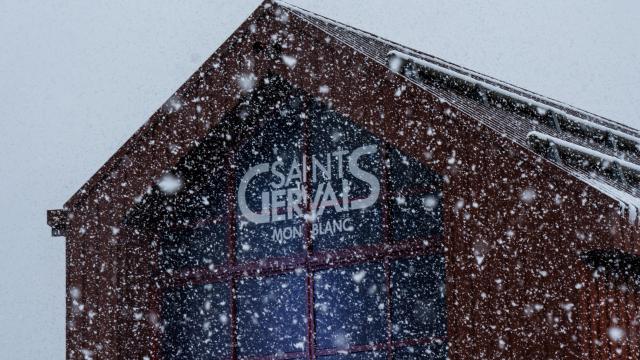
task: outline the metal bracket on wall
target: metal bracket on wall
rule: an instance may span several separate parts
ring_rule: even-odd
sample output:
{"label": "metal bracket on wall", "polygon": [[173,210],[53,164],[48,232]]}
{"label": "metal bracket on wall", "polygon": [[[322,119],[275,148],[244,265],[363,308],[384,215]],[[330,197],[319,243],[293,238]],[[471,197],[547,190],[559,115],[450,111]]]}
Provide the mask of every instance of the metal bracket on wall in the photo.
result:
{"label": "metal bracket on wall", "polygon": [[65,236],[67,228],[69,211],[64,209],[57,209],[53,210],[47,210],[47,223],[51,228],[52,232],[52,236],[56,237],[61,236]]}

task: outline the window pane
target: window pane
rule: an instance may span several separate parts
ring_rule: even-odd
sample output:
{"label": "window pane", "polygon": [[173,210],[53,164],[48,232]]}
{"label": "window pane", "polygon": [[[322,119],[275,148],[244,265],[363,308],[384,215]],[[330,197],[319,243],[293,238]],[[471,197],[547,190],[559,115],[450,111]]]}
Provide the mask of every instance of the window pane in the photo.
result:
{"label": "window pane", "polygon": [[415,194],[399,195],[394,199],[392,199],[392,217],[393,239],[396,241],[403,241],[413,239],[423,239],[428,237],[442,234],[442,208],[440,195],[437,193],[420,192]]}
{"label": "window pane", "polygon": [[440,183],[439,176],[434,172],[417,160],[403,154],[396,149],[392,149],[389,153],[389,158],[391,167],[390,178],[390,187],[393,192],[419,188],[431,188],[435,190],[432,185]]}
{"label": "window pane", "polygon": [[401,348],[396,350],[394,358],[396,360],[443,360],[447,359],[447,347],[446,343],[442,342],[428,345]]}
{"label": "window pane", "polygon": [[393,313],[393,331],[395,339],[403,339],[433,337],[441,337],[446,335],[445,291],[444,284],[445,275],[444,258],[438,255],[410,259],[397,260],[394,264],[392,273]]}
{"label": "window pane", "polygon": [[163,270],[168,271],[169,269],[178,270],[185,268],[205,267],[211,265],[218,265],[223,263],[227,260],[226,231],[226,225],[220,222],[194,229],[186,228],[170,231],[163,237],[162,246],[160,257],[162,264]]}
{"label": "window pane", "polygon": [[416,160],[402,154],[396,150],[392,150],[389,155],[391,166],[390,186],[392,193],[391,205],[393,236],[394,240],[399,241],[427,237],[441,234],[443,230],[442,220],[441,179],[432,171]]}
{"label": "window pane", "polygon": [[265,355],[306,351],[306,289],[304,273],[261,278],[243,279],[238,282],[238,341],[240,355]]}
{"label": "window pane", "polygon": [[229,290],[227,284],[215,284],[195,287],[189,287],[165,293],[162,309],[162,314],[164,321],[164,330],[162,346],[163,359],[223,359],[230,355],[229,346],[230,342],[229,317]]}
{"label": "window pane", "polygon": [[376,344],[385,342],[386,330],[386,295],[383,265],[377,263],[322,271],[315,274],[316,343],[319,348],[330,348],[347,349],[353,345]]}
{"label": "window pane", "polygon": [[311,196],[312,210],[316,210],[313,236],[315,249],[319,251],[377,243],[381,241],[380,206],[380,143],[370,133],[357,127],[352,121],[326,109],[323,105],[316,105],[311,128],[311,158],[308,163],[311,167],[312,192]]}
{"label": "window pane", "polygon": [[289,256],[303,251],[302,220],[302,196],[301,187],[303,171],[302,166],[302,101],[297,97],[284,98],[285,102],[276,104],[273,109],[259,115],[263,123],[257,129],[253,138],[240,149],[236,158],[237,172],[238,222],[237,257],[240,261],[255,260],[270,257]]}
{"label": "window pane", "polygon": [[226,178],[225,174],[218,174],[219,183],[212,184],[208,183],[201,189],[196,192],[185,191],[176,198],[170,198],[170,203],[163,208],[166,212],[161,232],[160,260],[163,271],[178,270],[186,268],[206,267],[210,265],[219,265],[225,263],[227,259],[226,219],[229,207],[226,201]]}
{"label": "window pane", "polygon": [[385,359],[387,355],[386,352],[378,351],[370,351],[366,352],[361,352],[345,354],[337,354],[333,355],[319,356],[318,359],[323,360],[358,360],[381,359]]}

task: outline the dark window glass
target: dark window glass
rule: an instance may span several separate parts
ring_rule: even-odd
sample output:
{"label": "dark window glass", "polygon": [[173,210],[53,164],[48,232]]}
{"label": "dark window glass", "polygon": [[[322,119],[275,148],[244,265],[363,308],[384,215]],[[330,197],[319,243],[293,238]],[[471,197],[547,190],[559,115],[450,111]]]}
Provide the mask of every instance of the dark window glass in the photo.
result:
{"label": "dark window glass", "polygon": [[370,245],[381,241],[380,206],[380,143],[372,135],[356,126],[348,119],[328,110],[324,106],[316,105],[311,127],[311,157],[310,161],[312,186],[311,203],[315,212],[313,229],[314,249],[321,251],[363,245]]}
{"label": "dark window glass", "polygon": [[395,352],[394,360],[443,360],[447,359],[447,347],[445,342],[441,341],[439,342],[435,342],[432,344],[420,346],[414,346],[397,349]]}
{"label": "dark window glass", "polygon": [[360,352],[344,354],[329,355],[323,356],[319,356],[318,359],[323,360],[359,360],[380,359],[384,359],[387,357],[386,352],[376,351],[370,351],[366,352]]}
{"label": "dark window glass", "polygon": [[431,189],[436,190],[434,184],[440,184],[439,176],[434,172],[415,159],[410,156],[406,156],[396,149],[392,149],[389,153],[389,159],[391,167],[390,178],[390,190],[394,192],[402,191],[412,189]]}
{"label": "dark window glass", "polygon": [[302,139],[301,134],[302,120],[301,113],[303,104],[298,97],[291,97],[276,106],[273,110],[262,115],[261,123],[251,141],[242,146],[236,159],[237,170],[238,222],[237,257],[240,261],[261,259],[268,257],[276,257],[289,256],[303,251],[302,224],[302,197],[301,186],[303,173],[302,164]]}
{"label": "dark window glass", "polygon": [[205,267],[211,265],[218,265],[222,264],[227,260],[226,227],[222,220],[215,223],[198,228],[190,228],[186,227],[173,230],[165,235],[162,242],[163,246],[161,252],[160,257],[164,270],[179,270],[183,268],[190,268]]}
{"label": "dark window glass", "polygon": [[210,284],[202,286],[185,288],[172,291],[165,294],[162,309],[164,322],[163,345],[162,351],[164,355],[163,359],[224,359],[230,355],[229,346],[230,342],[229,299],[229,290],[227,284]]}
{"label": "dark window glass", "polygon": [[263,278],[241,279],[238,283],[238,342],[240,355],[244,356],[288,353],[305,351],[307,342],[306,337],[306,290],[304,273],[282,275]]}
{"label": "dark window glass", "polygon": [[441,337],[446,336],[446,325],[444,283],[445,277],[444,259],[440,254],[409,259],[398,260],[393,264],[392,277],[393,330],[394,338],[399,340],[412,338]]}
{"label": "dark window glass", "polygon": [[392,219],[393,237],[395,241],[400,241],[412,239],[422,239],[442,233],[442,209],[440,196],[436,193],[422,192],[424,193],[407,194],[398,196],[392,200]]}
{"label": "dark window glass", "polygon": [[386,334],[386,297],[385,282],[383,266],[377,263],[372,263],[358,266],[321,271],[315,274],[316,343],[319,348],[330,348],[347,349],[354,345],[373,344],[385,342]]}
{"label": "dark window glass", "polygon": [[416,160],[403,155],[398,150],[391,150],[390,154],[391,172],[390,186],[392,191],[391,200],[393,239],[399,241],[429,237],[442,233],[442,216],[441,179],[434,173]]}
{"label": "dark window glass", "polygon": [[[233,155],[231,159],[205,158],[217,167],[215,172],[200,157],[189,166],[201,164],[197,182],[185,175],[189,187],[157,203],[166,220],[161,230],[160,267],[177,281],[187,274],[193,282],[208,281],[197,272],[175,274],[174,270],[210,268],[224,282],[203,286],[191,286],[167,292],[162,299],[163,332],[162,353],[167,359],[229,359],[231,342],[236,340],[239,359],[276,358],[305,359],[308,351],[308,306],[314,307],[316,357],[323,360],[349,360],[382,359],[392,355],[397,359],[446,359],[445,267],[442,255],[430,255],[398,260],[396,256],[406,255],[398,242],[413,239],[425,240],[442,234],[442,179],[426,166],[383,143],[348,119],[285,88],[266,91],[259,90],[269,82],[260,81],[258,88],[239,105],[236,124],[227,124],[234,132],[222,129],[211,138],[221,139],[221,153]],[[313,255],[306,257],[304,232],[306,224],[310,224]],[[228,243],[235,238],[237,262],[228,262]],[[279,265],[293,263],[304,269],[282,274]],[[313,299],[308,299],[307,271],[313,271]],[[236,310],[234,336],[232,340],[229,312],[233,305]],[[235,297],[231,305],[230,283],[236,284]],[[228,234],[228,223],[235,224],[235,234]],[[382,256],[389,256],[386,271]],[[339,250],[335,255],[317,253]],[[416,255],[427,250],[418,246]]]}
{"label": "dark window glass", "polygon": [[165,216],[161,232],[160,263],[164,271],[179,270],[186,268],[196,268],[207,267],[211,265],[220,265],[226,262],[228,250],[226,232],[227,228],[226,221],[229,211],[229,207],[225,194],[227,187],[225,174],[218,174],[219,182],[209,183],[197,192],[185,191],[176,198],[172,198],[173,202],[164,206]]}

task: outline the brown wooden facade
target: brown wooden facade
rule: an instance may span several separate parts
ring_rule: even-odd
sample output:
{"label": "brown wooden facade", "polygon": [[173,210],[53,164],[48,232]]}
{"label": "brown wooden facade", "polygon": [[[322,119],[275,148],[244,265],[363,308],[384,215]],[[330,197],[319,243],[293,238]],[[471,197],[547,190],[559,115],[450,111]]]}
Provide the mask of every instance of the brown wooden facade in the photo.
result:
{"label": "brown wooden facade", "polygon": [[[157,255],[152,245],[158,234],[128,220],[142,198],[157,193],[154,183],[167,171],[178,169],[206,138],[226,133],[224,118],[236,111],[245,94],[238,84],[238,77],[251,76],[258,82],[277,77],[320,102],[442,176],[443,222],[442,251],[446,260],[446,293],[448,357],[453,358],[638,358],[638,313],[640,304],[634,279],[607,273],[593,277],[597,255],[608,251],[626,255],[632,265],[639,254],[640,234],[614,200],[531,151],[476,120],[473,115],[420,89],[416,84],[274,3],[264,2],[192,76],[64,206],[64,210],[50,213],[49,220],[54,230],[66,238],[67,280],[67,357],[76,360],[90,353],[94,359],[161,359],[161,324],[158,289],[167,278],[158,274]],[[233,141],[215,143],[220,159],[231,159]],[[625,329],[624,337],[616,342],[607,333],[613,326]],[[179,108],[172,106],[172,100],[200,98],[198,102],[184,101]],[[296,58],[295,67],[282,61],[282,54]]]}

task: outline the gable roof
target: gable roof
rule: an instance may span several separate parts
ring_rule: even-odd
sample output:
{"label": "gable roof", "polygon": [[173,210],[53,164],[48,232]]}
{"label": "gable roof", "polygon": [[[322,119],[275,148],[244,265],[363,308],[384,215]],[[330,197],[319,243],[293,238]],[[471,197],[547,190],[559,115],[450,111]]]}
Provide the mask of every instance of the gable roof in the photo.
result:
{"label": "gable roof", "polygon": [[[319,15],[282,1],[276,1],[299,17],[397,73],[405,76],[423,89],[524,147],[528,147],[546,157],[568,173],[596,188],[619,202],[622,209],[627,211],[631,221],[635,223],[640,200],[640,132],[628,126],[457,65],[429,54],[405,46]],[[556,148],[561,146],[566,156],[577,157],[577,161],[563,161]],[[540,149],[540,142],[546,142],[546,146]]]}
{"label": "gable roof", "polygon": [[[410,81],[427,94],[480,122],[513,142],[537,152],[551,160],[560,168],[612,198],[618,200],[635,220],[636,207],[640,205],[640,201],[637,197],[639,186],[634,177],[640,163],[639,132],[629,127],[528,91],[448,62],[438,58],[334,21],[285,3],[265,1],[240,27],[195,73],[107,162],[84,186],[65,203],[65,212],[105,201],[108,211],[123,211],[132,204],[110,203],[115,198],[131,200],[139,196],[165,171],[173,166],[209,132],[210,128],[223,113],[235,106],[238,98],[238,88],[228,82],[231,73],[237,77],[252,76],[252,60],[241,57],[256,51],[255,36],[267,38],[283,26],[286,17],[291,16],[336,40],[364,58],[379,64]],[[66,217],[59,212],[51,212],[49,224],[62,235],[65,226],[60,225]],[[567,156],[577,157],[579,161],[567,162],[559,154],[558,147]],[[193,99],[202,99],[203,115]],[[585,166],[594,163],[597,171],[591,171]],[[204,121],[204,113],[212,117],[213,121]],[[262,31],[256,31],[256,24],[260,24]],[[205,105],[205,98],[215,104]],[[214,99],[205,94],[216,94]],[[150,162],[156,166],[144,166]]]}

